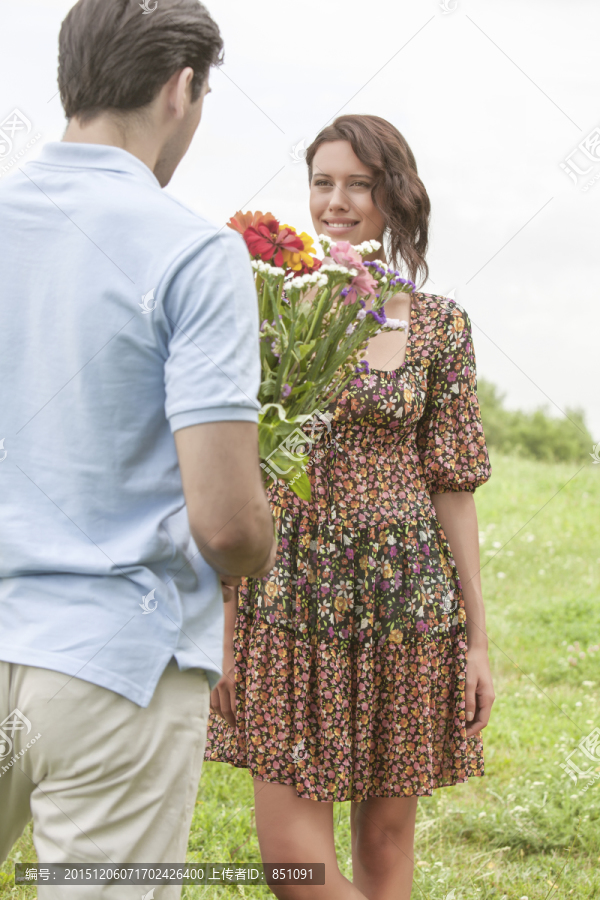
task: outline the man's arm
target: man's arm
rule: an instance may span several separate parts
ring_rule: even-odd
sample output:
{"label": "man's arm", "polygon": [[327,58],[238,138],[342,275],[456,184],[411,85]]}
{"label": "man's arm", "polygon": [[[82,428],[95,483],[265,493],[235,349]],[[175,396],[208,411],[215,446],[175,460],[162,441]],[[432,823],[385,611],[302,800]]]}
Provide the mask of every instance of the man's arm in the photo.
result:
{"label": "man's arm", "polygon": [[257,424],[245,421],[220,421],[182,428],[174,433],[191,533],[203,557],[222,576],[257,576],[269,572],[274,565],[276,550],[273,519],[263,485],[259,463]]}

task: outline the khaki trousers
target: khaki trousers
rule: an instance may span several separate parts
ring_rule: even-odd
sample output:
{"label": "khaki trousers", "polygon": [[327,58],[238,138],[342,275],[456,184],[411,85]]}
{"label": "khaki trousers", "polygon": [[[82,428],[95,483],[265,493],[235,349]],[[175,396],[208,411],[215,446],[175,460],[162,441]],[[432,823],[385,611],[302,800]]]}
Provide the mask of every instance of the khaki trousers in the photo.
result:
{"label": "khaki trousers", "polygon": [[[33,837],[39,863],[184,863],[205,746],[210,693],[206,672],[196,669],[180,672],[174,660],[164,671],[148,708],[142,708],[118,694],[85,681],[50,670],[0,662],[0,784],[0,861],[4,860],[29,820],[33,816]],[[38,883],[38,900],[139,900],[151,887],[127,885],[103,886],[54,886]],[[156,887],[159,900],[175,900],[180,896],[181,886]]]}

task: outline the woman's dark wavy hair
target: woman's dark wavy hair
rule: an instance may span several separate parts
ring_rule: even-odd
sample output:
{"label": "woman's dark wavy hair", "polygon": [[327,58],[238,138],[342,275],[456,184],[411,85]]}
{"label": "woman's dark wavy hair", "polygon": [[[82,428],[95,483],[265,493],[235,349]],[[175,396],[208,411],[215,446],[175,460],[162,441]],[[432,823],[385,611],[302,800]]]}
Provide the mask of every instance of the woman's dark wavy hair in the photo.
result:
{"label": "woman's dark wavy hair", "polygon": [[389,241],[390,262],[397,267],[404,265],[410,278],[416,283],[418,277],[422,275],[421,286],[427,279],[429,271],[425,256],[427,250],[430,209],[430,199],[418,174],[414,155],[401,133],[385,119],[370,115],[342,115],[321,131],[307,149],[306,157],[309,173],[309,184],[312,180],[314,154],[323,143],[344,140],[350,143],[354,152],[361,162],[373,171],[376,180],[371,191],[374,204],[384,217],[385,227],[384,233]]}

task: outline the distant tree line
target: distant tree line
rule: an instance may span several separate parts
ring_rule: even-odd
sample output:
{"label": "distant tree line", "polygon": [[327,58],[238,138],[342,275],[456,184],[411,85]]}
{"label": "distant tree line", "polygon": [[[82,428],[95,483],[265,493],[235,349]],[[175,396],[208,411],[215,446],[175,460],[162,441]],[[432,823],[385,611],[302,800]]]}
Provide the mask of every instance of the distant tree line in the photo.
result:
{"label": "distant tree line", "polygon": [[545,407],[532,412],[514,411],[504,408],[504,396],[495,385],[484,379],[478,379],[478,393],[486,441],[490,447],[506,454],[515,454],[549,462],[562,461],[589,461],[593,446],[593,439],[585,423],[583,410],[566,407],[564,416],[557,417],[549,415]]}

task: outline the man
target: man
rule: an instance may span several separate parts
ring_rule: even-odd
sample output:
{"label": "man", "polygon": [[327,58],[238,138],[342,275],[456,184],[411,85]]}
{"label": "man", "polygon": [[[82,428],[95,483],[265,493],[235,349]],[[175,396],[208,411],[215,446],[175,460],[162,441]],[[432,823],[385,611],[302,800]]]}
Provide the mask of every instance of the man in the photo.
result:
{"label": "man", "polygon": [[[183,862],[203,757],[210,691],[221,675],[223,583],[234,586],[242,575],[264,575],[274,564],[273,522],[260,475],[257,441],[259,368],[257,303],[245,244],[232,230],[219,228],[163,193],[199,125],[210,67],[221,62],[222,41],[217,27],[198,0],[163,0],[147,15],[135,0],[79,0],[63,22],[59,44],[59,85],[68,125],[63,141],[45,146],[39,159],[25,165],[0,189],[0,246],[3,254],[0,344],[1,411],[0,500],[0,859],[4,859],[32,815],[36,850],[41,862]],[[39,897],[139,897],[139,887],[59,888],[39,885]],[[179,888],[161,888],[161,898],[179,896]]]}

